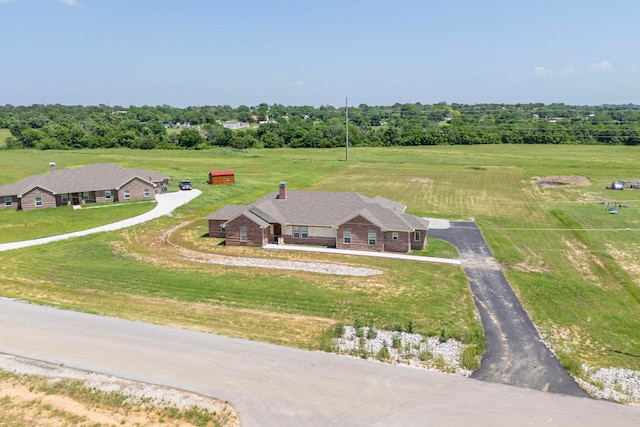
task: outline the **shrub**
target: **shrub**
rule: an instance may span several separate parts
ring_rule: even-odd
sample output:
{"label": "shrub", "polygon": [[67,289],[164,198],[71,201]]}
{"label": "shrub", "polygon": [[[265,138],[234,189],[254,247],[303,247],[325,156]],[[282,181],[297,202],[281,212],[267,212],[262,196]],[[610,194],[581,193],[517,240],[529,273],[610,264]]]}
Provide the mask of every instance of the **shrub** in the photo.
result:
{"label": "shrub", "polygon": [[367,359],[370,355],[370,354],[366,347],[366,341],[362,336],[359,340],[359,356],[364,359]]}
{"label": "shrub", "polygon": [[480,363],[477,355],[475,346],[467,346],[463,351],[461,358],[461,364],[463,368],[471,370],[475,370],[480,367]]}
{"label": "shrub", "polygon": [[355,329],[357,329],[361,327],[362,327],[361,321],[357,318],[356,318],[353,325]]}
{"label": "shrub", "polygon": [[390,360],[391,356],[388,348],[386,342],[385,342],[382,347],[379,351],[377,355],[377,358],[382,361]]}
{"label": "shrub", "polygon": [[444,327],[441,330],[441,332],[439,338],[439,342],[442,343],[446,342],[449,338],[449,337]]}
{"label": "shrub", "polygon": [[426,350],[421,352],[418,355],[419,360],[425,362],[433,359],[433,355],[430,351]]}
{"label": "shrub", "polygon": [[367,339],[375,339],[377,336],[377,330],[371,326],[367,329],[367,333],[366,335]]}
{"label": "shrub", "polygon": [[395,349],[400,349],[401,347],[401,338],[399,334],[394,334],[394,336],[392,338],[392,347]]}

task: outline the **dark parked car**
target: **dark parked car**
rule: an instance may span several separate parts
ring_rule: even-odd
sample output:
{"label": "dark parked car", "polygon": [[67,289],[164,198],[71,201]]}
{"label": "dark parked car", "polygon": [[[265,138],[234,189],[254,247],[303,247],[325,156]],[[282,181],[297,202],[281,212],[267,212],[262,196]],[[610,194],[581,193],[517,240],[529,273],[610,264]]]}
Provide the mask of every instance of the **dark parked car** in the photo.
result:
{"label": "dark parked car", "polygon": [[188,180],[181,180],[179,186],[180,190],[191,190],[192,188],[191,182]]}

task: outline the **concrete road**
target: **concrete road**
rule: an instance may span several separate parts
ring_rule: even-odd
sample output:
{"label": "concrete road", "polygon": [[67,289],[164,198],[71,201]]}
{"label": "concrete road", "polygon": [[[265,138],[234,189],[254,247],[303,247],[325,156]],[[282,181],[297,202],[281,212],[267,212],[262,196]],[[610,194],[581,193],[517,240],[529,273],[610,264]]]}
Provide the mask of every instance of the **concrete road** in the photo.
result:
{"label": "concrete road", "polygon": [[132,226],[167,215],[180,206],[189,202],[201,194],[201,191],[195,189],[190,191],[183,191],[158,194],[156,197],[157,205],[150,211],[137,216],[113,223],[85,230],[42,238],[24,241],[5,243],[0,244],[0,252],[39,245],[45,244],[56,241],[64,240],[76,237],[108,231],[112,231]]}
{"label": "concrete road", "polygon": [[482,360],[480,368],[473,373],[472,378],[582,397],[588,397],[587,393],[582,390],[551,353],[541,340],[536,330],[493,257],[478,227],[472,222],[453,222],[449,228],[430,230],[429,236],[445,240],[455,245],[459,251],[463,268],[468,278],[476,306],[480,314],[487,341],[487,348]]}
{"label": "concrete road", "polygon": [[405,367],[399,367],[326,353],[306,351],[219,336],[60,310],[0,298],[0,352],[45,361],[133,380],[179,388],[229,401],[238,410],[242,426],[406,426],[421,425],[455,426],[537,425],[586,426],[593,425],[640,426],[640,409],[597,400],[544,392]]}

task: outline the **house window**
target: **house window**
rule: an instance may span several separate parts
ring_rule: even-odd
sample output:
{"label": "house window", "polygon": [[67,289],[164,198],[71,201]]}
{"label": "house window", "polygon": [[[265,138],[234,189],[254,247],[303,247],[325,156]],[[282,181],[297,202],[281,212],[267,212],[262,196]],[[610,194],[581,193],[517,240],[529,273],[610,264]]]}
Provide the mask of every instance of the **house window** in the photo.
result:
{"label": "house window", "polygon": [[376,233],[374,232],[369,232],[368,235],[368,244],[371,245],[376,245],[377,237]]}
{"label": "house window", "polygon": [[421,238],[420,233],[419,231],[415,231],[414,234],[414,240],[416,241],[420,241]]}
{"label": "house window", "polygon": [[293,229],[293,237],[296,238],[307,238],[308,236],[308,227],[306,226],[294,226]]}
{"label": "house window", "polygon": [[148,188],[144,188],[144,197],[147,198],[150,196],[150,189]]}
{"label": "house window", "polygon": [[343,231],[343,242],[346,244],[350,244],[351,242],[351,231]]}
{"label": "house window", "polygon": [[12,197],[8,196],[4,198],[4,205],[7,206],[11,206],[12,204]]}
{"label": "house window", "polygon": [[226,179],[227,182],[230,182],[230,176],[227,176]]}
{"label": "house window", "polygon": [[35,200],[35,206],[37,207],[41,207],[43,206],[42,199],[41,197],[36,197]]}
{"label": "house window", "polygon": [[130,190],[124,190],[124,199],[126,200],[130,199]]}
{"label": "house window", "polygon": [[398,232],[392,232],[392,240],[398,240]]}
{"label": "house window", "polygon": [[110,190],[106,190],[104,196],[106,200],[110,200],[111,198],[111,192]]}
{"label": "house window", "polygon": [[61,200],[63,204],[67,204],[68,202],[68,194],[66,193],[62,194],[61,195]]}
{"label": "house window", "polygon": [[88,200],[89,198],[89,192],[83,192],[82,195],[83,200]]}
{"label": "house window", "polygon": [[245,242],[248,240],[247,233],[247,228],[245,227],[240,227],[240,240],[241,242]]}

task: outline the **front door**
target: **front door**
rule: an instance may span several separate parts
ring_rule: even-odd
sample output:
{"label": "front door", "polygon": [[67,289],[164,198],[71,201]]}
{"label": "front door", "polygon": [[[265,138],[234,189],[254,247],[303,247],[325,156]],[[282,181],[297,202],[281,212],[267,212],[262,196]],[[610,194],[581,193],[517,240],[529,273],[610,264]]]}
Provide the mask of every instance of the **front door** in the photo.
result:
{"label": "front door", "polygon": [[281,224],[273,224],[274,235],[274,239],[276,243],[279,243],[279,239],[278,238],[282,236],[282,229]]}

